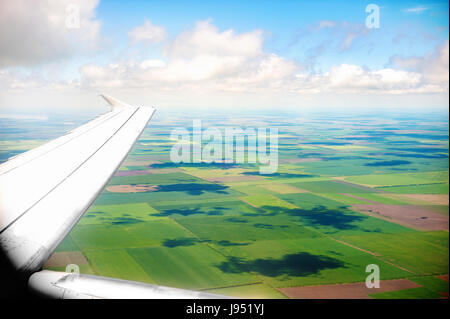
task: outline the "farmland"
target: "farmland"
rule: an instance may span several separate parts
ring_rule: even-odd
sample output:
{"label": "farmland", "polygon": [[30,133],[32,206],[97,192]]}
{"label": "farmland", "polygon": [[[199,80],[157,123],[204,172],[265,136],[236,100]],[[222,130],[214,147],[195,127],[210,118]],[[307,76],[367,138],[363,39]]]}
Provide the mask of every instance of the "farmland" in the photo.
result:
{"label": "farmland", "polygon": [[[448,230],[448,115],[430,114],[418,115],[400,114],[388,119],[374,115],[272,114],[193,114],[182,118],[160,111],[150,123],[126,160],[97,199],[55,252],[68,260],[84,257],[81,271],[98,275],[223,294],[238,297],[289,298],[324,289],[360,289],[367,275],[366,266],[372,264],[378,265],[381,279],[391,288],[379,291],[372,289],[359,297],[376,298],[441,298],[448,294],[449,235]],[[210,127],[278,127],[278,170],[273,174],[261,175],[258,163],[172,163],[169,154],[174,141],[170,136],[171,130],[178,127],[190,128],[194,118],[202,118]],[[12,137],[0,153],[3,159],[41,143],[35,137],[25,144],[27,133],[20,133],[14,145]],[[63,266],[47,263],[48,269],[63,270]],[[54,137],[62,131],[62,127],[55,126]],[[42,141],[53,137],[42,133]],[[412,223],[407,214],[416,214]]]}

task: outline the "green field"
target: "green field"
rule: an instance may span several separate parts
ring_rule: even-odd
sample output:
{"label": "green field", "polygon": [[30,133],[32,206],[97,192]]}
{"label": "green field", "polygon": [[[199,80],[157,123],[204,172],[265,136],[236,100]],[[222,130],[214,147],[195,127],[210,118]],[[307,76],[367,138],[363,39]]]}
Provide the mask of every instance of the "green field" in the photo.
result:
{"label": "green field", "polygon": [[433,184],[428,184],[416,185],[404,186],[382,187],[381,190],[393,193],[406,194],[449,194],[449,183],[435,183]]}
{"label": "green field", "polygon": [[448,182],[448,172],[436,172],[414,173],[383,174],[375,175],[368,175],[354,176],[345,178],[345,180],[356,183],[369,185],[374,186],[387,186],[410,185],[418,185],[423,184],[436,183],[437,181]]}

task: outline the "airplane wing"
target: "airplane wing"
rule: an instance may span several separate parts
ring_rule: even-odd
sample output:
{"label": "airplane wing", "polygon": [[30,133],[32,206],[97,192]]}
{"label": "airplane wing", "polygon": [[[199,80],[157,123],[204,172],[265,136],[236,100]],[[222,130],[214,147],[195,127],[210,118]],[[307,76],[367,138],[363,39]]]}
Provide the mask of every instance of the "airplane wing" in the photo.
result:
{"label": "airplane wing", "polygon": [[[103,297],[112,296],[102,294],[101,286],[132,286],[137,283],[92,276],[81,275],[74,281],[65,280],[74,274],[40,271],[43,265],[58,245],[70,231],[101,192],[104,187],[123,161],[155,112],[153,107],[131,106],[106,95],[101,95],[112,107],[111,111],[71,131],[63,136],[34,149],[14,157],[0,166],[0,246],[16,270],[27,276],[31,276],[29,283],[35,290],[48,291],[49,285],[65,294],[47,294],[54,297],[75,296],[83,298],[88,296]],[[180,291],[157,287],[138,283],[139,288],[132,291],[142,291],[146,288],[151,292],[142,296],[159,296],[155,291],[161,292],[160,297],[180,296]],[[211,295],[185,291],[185,298],[200,297],[211,298]],[[127,297],[126,290],[118,290],[123,292],[123,297]],[[92,287],[101,289],[93,292]],[[73,284],[67,286],[68,281]]]}

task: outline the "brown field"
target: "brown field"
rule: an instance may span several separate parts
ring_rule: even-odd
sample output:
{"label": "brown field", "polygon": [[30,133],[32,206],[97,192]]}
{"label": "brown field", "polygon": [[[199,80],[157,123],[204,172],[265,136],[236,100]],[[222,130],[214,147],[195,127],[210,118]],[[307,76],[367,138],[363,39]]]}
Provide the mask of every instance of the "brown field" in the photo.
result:
{"label": "brown field", "polygon": [[365,190],[372,192],[381,193],[385,193],[385,191],[380,190],[371,188],[371,187],[366,186],[349,182],[342,179],[342,177],[340,178],[334,178],[337,183],[339,183],[357,188]]}
{"label": "brown field", "polygon": [[397,279],[395,280],[384,280],[380,281],[380,288],[367,288],[364,282],[345,284],[324,285],[299,287],[279,288],[277,289],[290,298],[295,299],[370,299],[369,293],[370,294],[421,287],[420,285],[407,279]]}
{"label": "brown field", "polygon": [[263,184],[259,186],[262,187],[270,191],[272,191],[281,194],[306,193],[307,192],[306,190],[298,188],[288,184],[277,183],[273,183],[269,184]]}
{"label": "brown field", "polygon": [[110,186],[105,189],[109,191],[109,192],[124,193],[128,193],[149,192],[156,191],[160,188],[156,185],[139,184],[137,185],[118,185]]}
{"label": "brown field", "polygon": [[53,253],[49,259],[45,262],[44,268],[47,267],[65,267],[70,264],[75,264],[79,265],[84,264],[88,264],[88,262],[84,256],[80,251],[75,251],[71,252],[57,252]]}
{"label": "brown field", "polygon": [[449,230],[449,217],[431,211],[423,207],[415,206],[392,205],[376,204],[359,204],[357,205],[352,205],[351,208],[356,211],[362,213],[375,217],[381,218],[389,221],[420,230]]}
{"label": "brown field", "polygon": [[447,275],[442,275],[436,277],[447,282],[449,282],[449,274],[445,274]]}
{"label": "brown field", "polygon": [[378,204],[378,202],[371,200],[359,197],[359,196],[354,195],[345,193],[341,193],[341,195],[343,195],[353,198],[357,199],[371,203],[376,204]]}

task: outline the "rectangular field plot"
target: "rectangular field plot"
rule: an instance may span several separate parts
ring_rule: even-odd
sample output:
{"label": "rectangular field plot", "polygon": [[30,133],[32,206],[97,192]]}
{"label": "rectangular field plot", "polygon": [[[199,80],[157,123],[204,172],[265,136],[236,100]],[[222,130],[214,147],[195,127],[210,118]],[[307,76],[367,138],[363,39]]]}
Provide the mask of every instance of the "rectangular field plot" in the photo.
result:
{"label": "rectangular field plot", "polygon": [[78,224],[79,225],[102,224],[106,224],[119,225],[135,223],[152,220],[151,214],[158,212],[146,203],[130,203],[132,204],[114,205],[95,205],[90,207]]}
{"label": "rectangular field plot", "polygon": [[141,184],[164,185],[168,184],[179,183],[195,183],[203,180],[198,178],[191,175],[179,172],[181,173],[157,174],[140,175],[132,176],[122,176],[118,177],[116,176],[111,179],[108,185],[120,185]]}
{"label": "rectangular field plot", "polygon": [[[316,174],[324,176],[347,176],[360,175],[371,174],[381,169],[378,167],[366,166],[362,165],[362,160],[336,160],[334,161],[325,161],[307,162],[301,163],[302,167],[306,168],[307,171],[313,174]],[[388,173],[389,171],[385,172]]]}
{"label": "rectangular field plot", "polygon": [[293,223],[289,216],[282,215],[278,216],[252,216],[222,217],[210,216],[206,218],[204,217],[176,218],[178,222],[201,239],[212,243],[216,243],[220,246],[244,245],[256,240],[299,238],[306,237],[322,237],[320,233]]}
{"label": "rectangular field plot", "polygon": [[235,177],[240,176],[242,172],[243,173],[248,171],[247,169],[239,168],[230,168],[226,169],[204,169],[188,170],[189,174],[201,179],[213,178],[230,177]]}
{"label": "rectangular field plot", "polygon": [[449,220],[448,216],[443,215],[425,207],[405,205],[395,205],[373,204],[367,205],[353,205],[352,210],[371,216],[382,219],[408,227],[419,230],[431,231],[432,230],[449,230]]}
{"label": "rectangular field plot", "polygon": [[299,193],[297,194],[286,194],[278,195],[280,198],[294,205],[303,209],[308,209],[313,208],[319,206],[330,208],[336,208],[346,206],[342,204],[344,203],[325,198],[321,196],[310,193]]}
{"label": "rectangular field plot", "polygon": [[377,174],[356,176],[346,177],[345,180],[359,184],[365,185],[376,186],[385,186],[408,185],[427,184],[435,182],[448,182],[448,172],[428,172],[426,173],[409,173]]}
{"label": "rectangular field plot", "polygon": [[[324,198],[338,202],[342,205],[364,204],[368,203],[365,199],[361,197],[362,193],[353,194],[351,194],[355,196],[349,196],[345,194],[331,193],[320,193],[320,196]],[[364,195],[368,194],[372,194],[370,193],[365,193]]]}
{"label": "rectangular field plot", "polygon": [[64,239],[58,246],[55,250],[55,252],[76,251],[80,249],[72,238],[70,234],[68,234]]}
{"label": "rectangular field plot", "polygon": [[94,205],[108,205],[134,203],[148,202],[151,205],[157,202],[166,202],[170,203],[182,201],[197,200],[203,200],[217,198],[223,198],[233,196],[242,196],[243,194],[226,186],[218,184],[206,183],[195,183],[193,184],[177,184],[165,185],[165,187],[156,191],[141,193],[110,193],[106,191],[101,194],[94,203]]}
{"label": "rectangular field plot", "polygon": [[263,178],[267,181],[281,181],[285,182],[304,181],[308,181],[323,180],[323,178],[317,175],[312,174],[300,171],[299,170],[295,171],[291,170],[287,171],[282,171],[279,167],[278,171],[271,174],[262,174],[258,171],[245,172],[240,175],[247,176],[255,176]]}
{"label": "rectangular field plot", "polygon": [[267,208],[271,208],[275,209],[276,207],[292,209],[298,208],[296,206],[277,197],[273,195],[250,195],[252,196],[248,196],[240,197],[241,200],[255,207],[262,208],[266,207]]}
{"label": "rectangular field plot", "polygon": [[320,196],[325,198],[339,202],[344,205],[367,204],[371,204],[369,203],[375,204],[379,203],[380,204],[386,204],[407,205],[412,204],[408,201],[402,201],[401,198],[395,198],[390,194],[382,193],[384,194],[374,193],[344,193],[340,194],[334,193],[320,193]]}
{"label": "rectangular field plot", "polygon": [[161,205],[155,204],[154,207],[159,211],[153,214],[153,216],[167,216],[173,218],[193,216],[233,216],[245,214],[255,214],[259,212],[257,209],[241,201],[235,201],[219,202],[209,202],[209,201],[197,203],[188,203],[181,205]]}
{"label": "rectangular field plot", "polygon": [[228,186],[232,189],[244,195],[241,196],[250,195],[270,195],[274,193],[264,187],[263,188],[264,184],[260,183],[251,183],[247,182],[243,183],[228,183],[224,184]]}
{"label": "rectangular field plot", "polygon": [[307,190],[311,192],[320,194],[321,193],[366,193],[371,192],[371,190],[355,185],[354,186],[335,181],[321,181],[317,182],[294,183],[293,185],[299,188]]}
{"label": "rectangular field plot", "polygon": [[275,287],[284,287],[339,283],[362,282],[366,279],[365,267],[370,264],[378,264],[383,272],[383,279],[405,278],[410,273],[391,265],[387,264],[370,254],[349,246],[344,245],[331,239],[323,238],[306,238],[286,240],[277,240],[259,241],[243,246],[231,246],[223,248],[223,252],[227,257],[227,261],[217,265],[225,273],[258,275],[265,282]]}
{"label": "rectangular field plot", "polygon": [[380,187],[378,189],[388,192],[392,193],[403,194],[449,194],[449,183],[437,183],[435,184],[428,184],[418,185],[402,186]]}
{"label": "rectangular field plot", "polygon": [[410,205],[427,206],[447,206],[447,214],[448,216],[449,194],[383,194],[383,197],[388,197],[394,200],[403,201],[409,203]]}
{"label": "rectangular field plot", "polygon": [[448,231],[434,231],[432,232],[421,232],[388,234],[370,234],[359,236],[345,236],[341,237],[342,240],[357,246],[377,253],[385,260],[392,262],[405,268],[417,274],[441,274],[448,273],[449,243]]}
{"label": "rectangular field plot", "polygon": [[159,247],[128,249],[127,251],[152,279],[153,277],[157,284],[174,287],[189,289],[203,289],[224,287],[254,283],[260,281],[258,278],[250,274],[240,274],[223,272],[216,266],[226,261],[223,256],[204,244],[197,244],[190,246],[182,246],[170,248],[166,247]]}
{"label": "rectangular field plot", "polygon": [[394,199],[396,198],[390,197],[388,196],[392,194],[387,194],[387,197],[385,194],[365,193],[359,193],[355,194],[344,194],[348,197],[351,197],[362,200],[366,201],[366,205],[368,203],[380,204],[397,205],[410,205],[411,203],[407,200],[402,201],[400,198]]}
{"label": "rectangular field plot", "polygon": [[76,244],[84,251],[102,249],[119,249],[135,247],[148,247],[162,244],[166,239],[191,237],[189,233],[172,220],[161,216],[160,218],[150,222],[143,222],[127,225],[81,225],[74,228],[70,234]]}
{"label": "rectangular field plot", "polygon": [[296,187],[289,184],[281,183],[272,183],[268,184],[262,185],[262,187],[270,191],[280,194],[285,194],[302,193],[306,192],[306,191]]}
{"label": "rectangular field plot", "polygon": [[98,275],[107,277],[152,283],[156,283],[151,278],[134,259],[126,252],[128,251],[121,249],[123,250],[105,250],[89,251],[85,253],[91,265]]}

